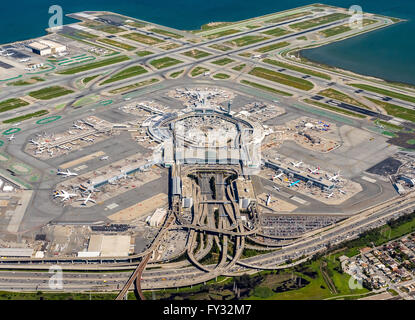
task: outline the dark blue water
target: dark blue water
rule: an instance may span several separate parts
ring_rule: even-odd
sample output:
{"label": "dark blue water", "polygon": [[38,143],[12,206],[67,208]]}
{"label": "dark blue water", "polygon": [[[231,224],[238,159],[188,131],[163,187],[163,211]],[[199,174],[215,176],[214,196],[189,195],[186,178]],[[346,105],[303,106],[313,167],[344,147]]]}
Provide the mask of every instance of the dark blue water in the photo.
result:
{"label": "dark blue water", "polygon": [[[48,10],[49,6],[54,4],[61,5],[65,14],[80,11],[93,10],[112,11],[145,20],[180,29],[196,29],[205,23],[215,21],[236,21],[309,4],[314,1],[300,0],[260,0],[252,1],[230,0],[207,1],[193,0],[52,0],[26,0],[12,1],[3,1],[0,13],[0,43],[6,43],[40,36],[45,34],[44,30],[48,24],[49,17]],[[357,2],[345,0],[323,0],[324,3],[342,7],[349,7],[354,4],[362,6],[364,11],[408,19],[409,21],[393,27],[348,40],[306,52],[307,57],[321,62],[366,74],[385,78],[389,80],[405,82],[415,84],[415,40],[415,0],[361,0]],[[73,22],[66,18],[64,23]]]}

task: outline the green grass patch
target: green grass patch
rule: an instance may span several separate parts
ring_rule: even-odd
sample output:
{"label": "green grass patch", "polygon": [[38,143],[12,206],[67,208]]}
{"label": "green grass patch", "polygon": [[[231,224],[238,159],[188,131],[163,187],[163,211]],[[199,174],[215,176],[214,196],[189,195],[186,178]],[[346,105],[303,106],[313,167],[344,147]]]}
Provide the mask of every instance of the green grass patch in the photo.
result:
{"label": "green grass patch", "polygon": [[226,30],[211,34],[204,36],[209,39],[209,40],[218,38],[234,34],[241,32],[241,30],[235,29],[230,29]]}
{"label": "green grass patch", "polygon": [[225,42],[225,44],[228,44],[234,46],[241,47],[256,43],[264,41],[269,39],[269,37],[262,36],[256,35],[249,35],[245,36],[238,38]]}
{"label": "green grass patch", "polygon": [[383,101],[377,100],[372,98],[366,97],[366,99],[367,99],[382,107],[387,113],[389,115],[403,119],[413,122],[415,122],[415,110],[409,109],[399,106]]}
{"label": "green grass patch", "polygon": [[156,59],[151,61],[150,64],[157,69],[161,69],[165,68],[178,64],[182,63],[182,61],[169,57],[162,57],[164,58]]}
{"label": "green grass patch", "polygon": [[350,15],[342,13],[333,13],[328,15],[308,20],[288,25],[290,26],[288,27],[299,30],[304,30],[312,28],[332,22],[350,17]]}
{"label": "green grass patch", "polygon": [[142,57],[153,54],[153,52],[146,50],[140,50],[142,51],[138,51],[136,52],[137,56]]}
{"label": "green grass patch", "polygon": [[191,50],[180,54],[196,59],[199,59],[211,55],[210,53],[200,50],[196,49]]}
{"label": "green grass patch", "polygon": [[214,75],[213,78],[218,79],[229,79],[230,77],[230,75],[223,73],[218,73]]}
{"label": "green grass patch", "polygon": [[100,76],[100,74],[98,74],[96,75],[90,76],[83,79],[82,82],[85,84],[89,83],[91,81]]}
{"label": "green grass patch", "polygon": [[206,72],[209,72],[209,69],[202,67],[195,67],[191,72],[191,76],[194,77],[195,77]]}
{"label": "green grass patch", "polygon": [[221,44],[212,44],[214,45],[210,45],[209,47],[217,50],[224,51],[224,52],[227,51],[232,50],[231,48],[225,45]]}
{"label": "green grass patch", "polygon": [[59,86],[53,86],[45,88],[39,90],[30,92],[28,95],[36,99],[43,100],[48,100],[63,96],[74,92],[75,91]]}
{"label": "green grass patch", "polygon": [[107,24],[94,21],[89,21],[87,22],[81,23],[81,25],[89,28],[107,33],[112,34],[116,34],[125,31],[125,30],[116,26],[109,25]]}
{"label": "green grass patch", "polygon": [[136,89],[158,82],[159,80],[155,78],[154,78],[152,79],[151,79],[139,82],[126,86],[114,89],[110,91],[109,92],[109,93],[114,94],[118,94],[122,93]]}
{"label": "green grass patch", "polygon": [[7,83],[8,86],[21,86],[30,85],[39,82],[45,81],[45,79],[38,77],[31,77],[30,79],[20,80],[12,82]]}
{"label": "green grass patch", "polygon": [[184,72],[184,70],[181,70],[170,74],[171,79],[172,78],[176,78]]}
{"label": "green grass patch", "polygon": [[273,28],[275,29],[268,30],[261,33],[275,37],[277,37],[282,36],[287,34],[292,33],[291,31],[283,29],[284,28]]}
{"label": "green grass patch", "polygon": [[246,67],[246,64],[241,64],[239,65],[232,68],[232,69],[236,71],[240,71]]}
{"label": "green grass patch", "polygon": [[30,104],[26,101],[19,98],[11,98],[0,102],[0,112],[3,112],[22,107],[29,105]]}
{"label": "green grass patch", "polygon": [[318,94],[329,98],[334,99],[350,104],[366,109],[370,109],[369,107],[361,103],[355,99],[344,93],[331,88],[329,88],[319,92]]}
{"label": "green grass patch", "polygon": [[274,60],[268,59],[266,59],[262,60],[266,63],[280,67],[292,70],[306,74],[313,76],[314,76],[328,80],[331,80],[331,77],[328,75],[311,69],[300,67],[286,63]]}
{"label": "green grass patch", "polygon": [[328,105],[325,104],[320,102],[309,99],[302,100],[309,104],[310,104],[332,111],[350,116],[363,119],[366,116],[356,113],[340,108]]}
{"label": "green grass patch", "polygon": [[79,66],[63,70],[63,71],[58,72],[58,74],[67,75],[75,74],[78,73],[110,65],[118,63],[129,60],[130,58],[126,56],[122,55],[121,56],[117,56],[115,57],[109,58],[95,62],[86,64]]}
{"label": "green grass patch", "polygon": [[415,145],[415,139],[410,139],[405,142],[411,145]]}
{"label": "green grass patch", "polygon": [[169,37],[176,38],[176,39],[183,38],[183,36],[176,33],[171,32],[163,29],[153,28],[148,31],[150,31],[159,34]]}
{"label": "green grass patch", "polygon": [[121,35],[121,37],[148,45],[153,45],[158,44],[164,42],[163,40],[157,38],[142,34],[133,32],[134,33],[125,34]]}
{"label": "green grass patch", "polygon": [[261,84],[253,82],[246,80],[241,80],[241,83],[259,89],[273,93],[279,95],[288,96],[292,96],[292,94],[279,90],[276,89],[271,87],[265,86]]}
{"label": "green grass patch", "polygon": [[290,14],[283,16],[270,19],[265,21],[267,23],[271,23],[273,24],[285,21],[290,20],[308,15],[312,14],[312,12],[310,11],[304,11],[306,12],[302,12],[291,14]]}
{"label": "green grass patch", "polygon": [[49,113],[47,110],[41,110],[36,112],[28,114],[13,118],[2,121],[6,124],[9,123],[14,123],[19,122],[30,119],[35,117],[39,117],[45,115]]}
{"label": "green grass patch", "polygon": [[273,44],[261,47],[257,49],[254,50],[257,52],[264,53],[268,52],[284,47],[288,46],[290,43],[286,41],[282,41],[284,42],[280,42]]}
{"label": "green grass patch", "polygon": [[99,39],[96,41],[103,43],[117,47],[123,49],[123,50],[132,51],[136,49],[136,47],[129,45],[128,44],[119,42],[111,39],[103,38],[104,39]]}
{"label": "green grass patch", "polygon": [[213,64],[219,65],[221,66],[234,62],[235,60],[228,58],[224,58],[210,62]]}
{"label": "green grass patch", "polygon": [[289,75],[284,74],[276,72],[272,70],[260,67],[254,67],[249,73],[249,74],[271,81],[283,84],[292,87],[302,90],[307,91],[311,90],[314,86],[313,83],[306,80]]}
{"label": "green grass patch", "polygon": [[364,84],[349,84],[352,86],[361,89],[377,93],[394,98],[410,102],[415,103],[415,97],[399,93],[384,89]]}
{"label": "green grass patch", "polygon": [[148,72],[146,69],[141,66],[132,66],[121,71],[112,76],[108,79],[102,82],[100,85],[102,85],[122,80],[128,78],[140,75]]}

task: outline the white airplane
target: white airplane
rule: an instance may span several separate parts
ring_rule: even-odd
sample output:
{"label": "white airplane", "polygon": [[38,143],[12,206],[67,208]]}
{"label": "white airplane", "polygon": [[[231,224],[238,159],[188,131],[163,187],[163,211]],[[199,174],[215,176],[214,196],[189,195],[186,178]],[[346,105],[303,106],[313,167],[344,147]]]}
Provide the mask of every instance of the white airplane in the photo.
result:
{"label": "white airplane", "polygon": [[94,142],[94,139],[90,138],[81,138],[81,140],[88,142]]}
{"label": "white airplane", "polygon": [[44,152],[43,148],[42,150],[38,150],[34,153],[37,154],[42,154]]}
{"label": "white airplane", "polygon": [[284,174],[284,172],[280,172],[279,174],[273,176],[272,179],[281,179],[281,178]]}
{"label": "white airplane", "polygon": [[339,192],[343,194],[346,194],[346,191],[339,189]]}
{"label": "white airplane", "polygon": [[325,197],[327,198],[331,198],[334,194],[333,192],[329,194]]}
{"label": "white airplane", "polygon": [[89,201],[95,203],[97,202],[93,199],[91,199],[92,193],[89,193],[88,197],[79,199],[76,201],[83,201],[82,205],[87,205],[87,204]]}
{"label": "white airplane", "polygon": [[48,150],[48,152],[51,158],[53,155],[53,150]]}
{"label": "white airplane", "polygon": [[81,130],[83,130],[83,127],[74,122],[73,125],[74,128]]}
{"label": "white airplane", "polygon": [[278,191],[280,191],[280,188],[276,186],[273,186],[274,189]]}
{"label": "white airplane", "polygon": [[331,181],[337,181],[340,176],[340,170],[338,173],[332,176],[328,175],[327,176],[328,180]]}
{"label": "white airplane", "polygon": [[23,58],[25,59],[20,59],[19,62],[26,62],[30,60],[30,58]]}
{"label": "white airplane", "polygon": [[56,194],[55,197],[55,198],[59,197],[62,198],[62,202],[70,199],[77,196],[77,194],[71,194],[64,190],[63,191],[62,189],[60,194]]}
{"label": "white airplane", "polygon": [[296,163],[295,162],[291,162],[292,165],[297,168],[301,166],[303,163],[304,162],[300,161]]}
{"label": "white airplane", "polygon": [[7,139],[10,141],[11,141],[15,139],[15,135],[14,134],[12,135]]}
{"label": "white airplane", "polygon": [[320,167],[319,167],[315,169],[312,169],[308,168],[308,170],[309,170],[311,174],[318,174],[318,172],[320,169]]}
{"label": "white airplane", "polygon": [[99,159],[102,161],[109,160],[109,156],[104,156]]}
{"label": "white airplane", "polygon": [[68,168],[66,172],[64,171],[62,171],[58,169],[58,170],[57,174],[59,175],[63,175],[67,177],[72,176],[76,176],[79,174],[71,172]]}
{"label": "white airplane", "polygon": [[39,146],[39,143],[36,141],[32,139],[29,141],[29,142],[35,145]]}

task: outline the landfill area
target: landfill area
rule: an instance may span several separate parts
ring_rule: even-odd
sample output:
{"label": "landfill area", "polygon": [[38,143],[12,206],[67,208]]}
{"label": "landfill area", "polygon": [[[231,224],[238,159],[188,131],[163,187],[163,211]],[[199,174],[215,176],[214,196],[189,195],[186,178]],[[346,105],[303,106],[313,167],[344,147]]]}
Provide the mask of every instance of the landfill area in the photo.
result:
{"label": "landfill area", "polygon": [[[265,207],[272,212],[279,213],[291,212],[298,208],[297,206],[290,203],[281,199],[280,198],[270,194],[271,193],[263,193],[257,196],[257,202],[261,207]],[[262,210],[260,211],[264,212],[266,211]]]}
{"label": "landfill area", "polygon": [[264,140],[262,146],[262,152],[266,155],[275,156],[275,149],[279,148],[284,142],[290,140],[295,142],[303,148],[315,151],[326,153],[332,151],[341,146],[340,138],[338,132],[336,124],[323,121],[307,117],[302,117],[288,122],[283,126],[276,126],[272,127],[273,133],[269,134]]}
{"label": "landfill area", "polygon": [[107,139],[119,133],[113,129],[113,125],[109,122],[90,115],[84,120],[75,121],[72,126],[63,132],[46,134],[48,133],[39,134],[26,145],[25,152],[39,159],[44,160],[64,155]]}
{"label": "landfill area", "polygon": [[319,167],[315,168],[304,163],[290,158],[279,155],[278,160],[271,160],[266,162],[266,166],[261,171],[259,175],[274,182],[278,189],[279,186],[290,188],[301,194],[310,196],[314,199],[329,205],[336,205],[344,202],[363,190],[360,184],[352,181],[341,176],[340,172],[334,173],[330,173]]}
{"label": "landfill area", "polygon": [[218,106],[224,102],[232,100],[236,96],[232,91],[221,88],[211,87],[200,88],[199,86],[195,88],[177,88],[168,92],[169,97],[177,99],[182,102],[184,106],[193,108],[201,106],[212,106],[210,107]]}
{"label": "landfill area", "polygon": [[[101,203],[109,199],[116,197],[125,192],[132,189],[137,188],[147,183],[160,178],[162,169],[153,165],[148,160],[148,155],[144,155],[139,153],[95,170],[73,178],[64,181],[56,186],[56,190],[54,194],[56,201],[60,201],[56,198],[61,198],[60,202],[76,207],[91,206]],[[65,190],[74,190],[70,197],[65,200],[61,197]],[[91,198],[93,201],[82,202],[86,199],[82,195],[87,192],[92,192]]]}
{"label": "landfill area", "polygon": [[276,216],[264,214],[259,217],[261,229],[263,234],[271,236],[284,237],[284,236],[291,237],[300,236],[305,233],[331,225],[338,222],[345,218],[338,216],[321,216],[281,215]]}
{"label": "landfill area", "polygon": [[285,113],[285,109],[274,104],[270,104],[261,102],[253,102],[243,106],[237,115],[241,114],[256,122],[262,123],[276,117],[280,116]]}

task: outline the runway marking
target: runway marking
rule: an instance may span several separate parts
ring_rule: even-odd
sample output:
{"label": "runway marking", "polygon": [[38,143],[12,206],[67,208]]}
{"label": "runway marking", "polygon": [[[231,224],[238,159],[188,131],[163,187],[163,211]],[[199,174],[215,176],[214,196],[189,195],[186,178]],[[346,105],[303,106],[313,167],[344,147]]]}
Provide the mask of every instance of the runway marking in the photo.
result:
{"label": "runway marking", "polygon": [[109,205],[108,204],[107,209],[111,210],[117,208],[119,205],[117,203],[113,203]]}
{"label": "runway marking", "polygon": [[362,179],[363,180],[373,183],[376,183],[377,181],[377,180],[370,178],[366,176],[363,176]]}
{"label": "runway marking", "polygon": [[305,200],[295,196],[290,199],[292,200],[299,203],[303,205],[307,204],[309,203]]}

